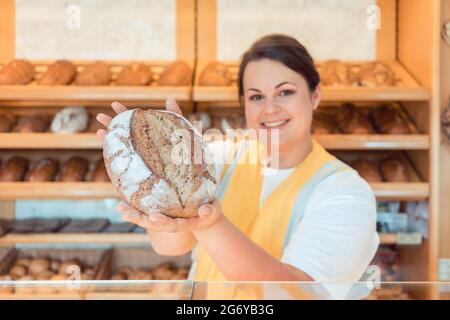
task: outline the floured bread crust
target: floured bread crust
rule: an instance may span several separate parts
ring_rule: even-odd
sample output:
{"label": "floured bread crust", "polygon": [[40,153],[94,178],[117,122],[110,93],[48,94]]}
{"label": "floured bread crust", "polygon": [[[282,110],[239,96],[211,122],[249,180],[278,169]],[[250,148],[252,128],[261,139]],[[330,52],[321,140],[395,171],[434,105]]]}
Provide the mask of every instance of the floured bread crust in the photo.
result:
{"label": "floured bread crust", "polygon": [[[213,168],[208,161],[209,157],[201,141],[201,136],[187,120],[173,112],[151,110],[143,111],[135,109],[118,114],[111,122],[105,139],[104,152],[105,164],[110,178],[113,184],[129,204],[143,213],[160,212],[171,217],[192,217],[197,216],[198,207],[203,204],[213,202],[216,184],[213,174]],[[190,136],[192,142],[190,151],[187,155],[191,160],[190,164],[172,162],[170,156],[175,146],[180,146],[177,135],[172,135],[173,130],[184,129]],[[202,163],[197,164],[193,163],[195,145],[201,157]]]}

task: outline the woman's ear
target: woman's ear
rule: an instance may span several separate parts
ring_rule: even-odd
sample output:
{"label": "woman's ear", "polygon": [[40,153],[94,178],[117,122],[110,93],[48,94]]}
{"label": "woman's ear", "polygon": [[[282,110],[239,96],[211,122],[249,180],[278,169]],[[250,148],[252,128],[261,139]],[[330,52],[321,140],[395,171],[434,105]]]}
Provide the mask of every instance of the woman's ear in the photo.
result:
{"label": "woman's ear", "polygon": [[316,110],[320,103],[321,99],[321,87],[320,83],[316,86],[315,90],[311,93],[311,97],[313,106],[313,110]]}

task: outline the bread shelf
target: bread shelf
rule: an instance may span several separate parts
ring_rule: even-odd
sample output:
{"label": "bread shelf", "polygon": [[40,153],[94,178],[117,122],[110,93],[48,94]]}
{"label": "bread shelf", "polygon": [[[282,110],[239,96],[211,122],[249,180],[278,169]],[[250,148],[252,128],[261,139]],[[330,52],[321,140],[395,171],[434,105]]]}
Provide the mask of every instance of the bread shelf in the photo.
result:
{"label": "bread shelf", "polygon": [[[398,61],[385,61],[396,74],[400,82],[394,87],[381,87],[375,88],[353,87],[322,87],[322,101],[339,101],[343,102],[366,101],[427,101],[430,97],[429,91],[425,88],[420,86],[414,79],[402,66]],[[227,65],[233,84],[225,87],[215,86],[202,86],[198,85],[199,75],[208,62],[199,60],[198,64],[195,82],[193,90],[193,100],[199,102],[238,102],[238,93],[236,84],[238,67],[238,61],[224,61],[223,63]]]}
{"label": "bread shelf", "polygon": [[[116,198],[120,196],[109,182],[32,182],[0,182],[0,200],[29,199],[87,199]],[[371,186],[378,200],[415,200],[426,199],[429,195],[429,185],[425,182],[411,182],[409,183],[372,183]]]}
{"label": "bread shelf", "polygon": [[[429,148],[429,136],[424,134],[398,135],[357,135],[332,134],[328,135],[314,135],[314,138],[323,146],[327,149],[334,150],[426,150]],[[64,134],[42,133],[0,133],[0,148],[5,149],[102,149],[102,140],[94,133]],[[211,139],[211,136],[205,139]]]}
{"label": "bread shelf", "polygon": [[[133,61],[103,61],[110,66],[112,84],[103,86],[94,86],[62,85],[52,86],[38,85],[35,80],[26,85],[8,85],[0,86],[0,100],[11,101],[59,101],[63,102],[112,101],[116,100],[121,101],[145,102],[152,101],[163,101],[168,98],[173,98],[179,101],[191,101],[191,86],[160,86],[156,85],[158,78],[162,71],[171,61],[139,61],[150,66],[154,76],[152,84],[145,86],[122,86],[114,85],[115,78],[122,67]],[[39,77],[53,61],[43,60],[31,60],[30,62],[35,66],[36,74],[35,78]],[[79,69],[92,61],[72,61]]]}
{"label": "bread shelf", "polygon": [[[47,234],[10,234],[0,237],[0,246],[5,245],[14,245],[18,243],[28,244],[29,243],[52,244],[56,243],[59,244],[137,244],[149,244],[147,234],[137,233],[105,233],[83,234],[67,234],[49,233]],[[384,233],[379,235],[380,237],[380,243],[386,245],[396,245],[398,236],[396,233]]]}

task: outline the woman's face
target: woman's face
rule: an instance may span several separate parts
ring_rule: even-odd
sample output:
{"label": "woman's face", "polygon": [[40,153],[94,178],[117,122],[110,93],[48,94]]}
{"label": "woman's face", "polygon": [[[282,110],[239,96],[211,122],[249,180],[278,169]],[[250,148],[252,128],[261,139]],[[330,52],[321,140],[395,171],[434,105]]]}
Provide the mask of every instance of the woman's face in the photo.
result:
{"label": "woman's face", "polygon": [[243,77],[243,83],[245,107],[245,112],[248,128],[259,130],[260,129],[266,129],[270,135],[271,130],[279,129],[279,152],[297,147],[310,138],[313,109],[317,107],[320,101],[320,85],[312,94],[309,90],[306,80],[299,74],[285,66],[281,63],[270,59],[263,59],[250,62],[245,69]]}

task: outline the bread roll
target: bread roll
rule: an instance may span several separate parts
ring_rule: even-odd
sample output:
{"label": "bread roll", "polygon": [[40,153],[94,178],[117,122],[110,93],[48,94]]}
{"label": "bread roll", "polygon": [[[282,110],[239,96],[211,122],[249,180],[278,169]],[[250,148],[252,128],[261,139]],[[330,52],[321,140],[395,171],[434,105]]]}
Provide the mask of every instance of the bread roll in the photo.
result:
{"label": "bread roll", "polygon": [[22,265],[15,265],[10,269],[9,274],[11,277],[11,278],[16,280],[26,275],[27,273],[27,268]]}
{"label": "bread roll", "polygon": [[56,85],[66,85],[70,84],[73,80],[76,74],[76,66],[69,61],[63,60],[58,60],[47,68],[46,72],[42,74],[42,76],[38,82],[41,85],[47,85],[51,86]]}
{"label": "bread roll", "polygon": [[12,157],[4,164],[2,169],[0,173],[0,181],[7,181],[11,182],[16,181],[21,181],[23,180],[28,169],[28,160],[20,157]]}
{"label": "bread roll", "polygon": [[384,178],[387,182],[409,182],[410,178],[406,167],[400,159],[390,158],[385,160],[381,164],[381,171]]}
{"label": "bread roll", "polygon": [[321,112],[316,111],[314,114],[313,118],[312,127],[312,133],[315,134],[330,134],[334,133],[335,129],[335,125],[333,119],[329,116]]}
{"label": "bread roll", "polygon": [[86,159],[79,157],[72,157],[63,164],[61,168],[60,173],[59,180],[62,181],[67,182],[84,181],[85,176],[88,170],[88,162]]}
{"label": "bread roll", "polygon": [[199,81],[199,85],[204,86],[226,86],[230,85],[231,81],[230,75],[229,75],[227,66],[225,64],[218,62],[212,62],[207,65],[203,70],[200,76]]}
{"label": "bread roll", "polygon": [[357,85],[357,76],[353,73],[351,68],[344,62],[339,60],[329,60],[322,63],[320,69],[320,73],[321,83],[325,86],[353,86]]}
{"label": "bread roll", "polygon": [[29,274],[33,275],[37,275],[46,272],[48,272],[50,268],[50,263],[48,259],[44,258],[36,258],[31,261],[31,262],[28,269]]}
{"label": "bread roll", "polygon": [[374,131],[368,117],[359,110],[350,104],[346,104],[337,112],[336,117],[336,121],[339,128],[342,133],[347,134],[370,134],[374,132]]}
{"label": "bread roll", "polygon": [[396,82],[395,74],[388,65],[379,61],[375,61],[371,62],[364,63],[361,67],[359,74],[359,81],[361,86],[374,88],[381,86],[395,86]]}
{"label": "bread roll", "polygon": [[30,258],[20,258],[14,263],[17,265],[21,265],[27,268],[28,268],[29,264],[30,264],[32,259]]}
{"label": "bread roll", "polygon": [[28,175],[26,180],[31,182],[46,181],[53,181],[58,171],[58,167],[59,165],[57,161],[53,159],[48,158],[44,158],[37,162],[31,170]]}
{"label": "bread roll", "polygon": [[106,169],[104,160],[102,158],[97,161],[96,165],[92,174],[92,178],[91,180],[95,182],[107,182],[109,181],[109,177],[107,172]]}
{"label": "bread roll", "polygon": [[371,183],[374,182],[382,182],[382,178],[379,171],[377,164],[372,161],[363,158],[355,160],[351,163],[351,167],[357,171],[362,178]]}
{"label": "bread roll", "polygon": [[111,75],[109,66],[104,63],[100,61],[98,61],[86,66],[85,66],[83,70],[77,75],[74,82],[78,85],[94,86],[99,85],[108,85],[110,82]]}
{"label": "bread roll", "polygon": [[57,133],[74,133],[83,132],[87,129],[89,122],[89,116],[85,108],[81,107],[67,107],[58,112],[53,119],[51,126],[52,132]]}
{"label": "bread roll", "polygon": [[45,132],[47,130],[49,123],[49,118],[46,114],[42,114],[40,115],[24,116],[19,118],[17,125],[13,128],[13,132],[26,133]]}
{"label": "bread roll", "polygon": [[13,128],[16,122],[16,118],[15,117],[12,113],[8,112],[1,112],[0,115],[0,132],[10,132]]}
{"label": "bread roll", "polygon": [[35,74],[34,66],[29,62],[25,60],[13,60],[7,64],[3,66],[3,67],[0,71],[0,85],[24,85],[30,82],[33,78]]}
{"label": "bread roll", "polygon": [[388,105],[385,105],[381,107],[375,108],[371,111],[370,115],[375,127],[380,133],[387,134],[409,134],[410,132],[408,125],[406,121],[402,116],[399,111]]}
{"label": "bread roll", "polygon": [[124,67],[118,75],[114,84],[119,85],[142,86],[147,85],[152,81],[153,74],[150,68],[146,65],[142,63],[132,63]]}
{"label": "bread roll", "polygon": [[211,158],[202,141],[200,135],[185,118],[173,112],[152,110],[145,111],[134,109],[119,114],[110,122],[104,145],[104,157],[108,174],[113,184],[129,204],[142,212],[147,214],[153,211],[160,211],[171,217],[196,217],[199,206],[213,201],[216,186]]}
{"label": "bread roll", "polygon": [[190,67],[186,62],[182,61],[176,61],[166,66],[164,70],[161,74],[158,81],[158,85],[163,86],[186,86],[190,84],[192,80],[192,71]]}

